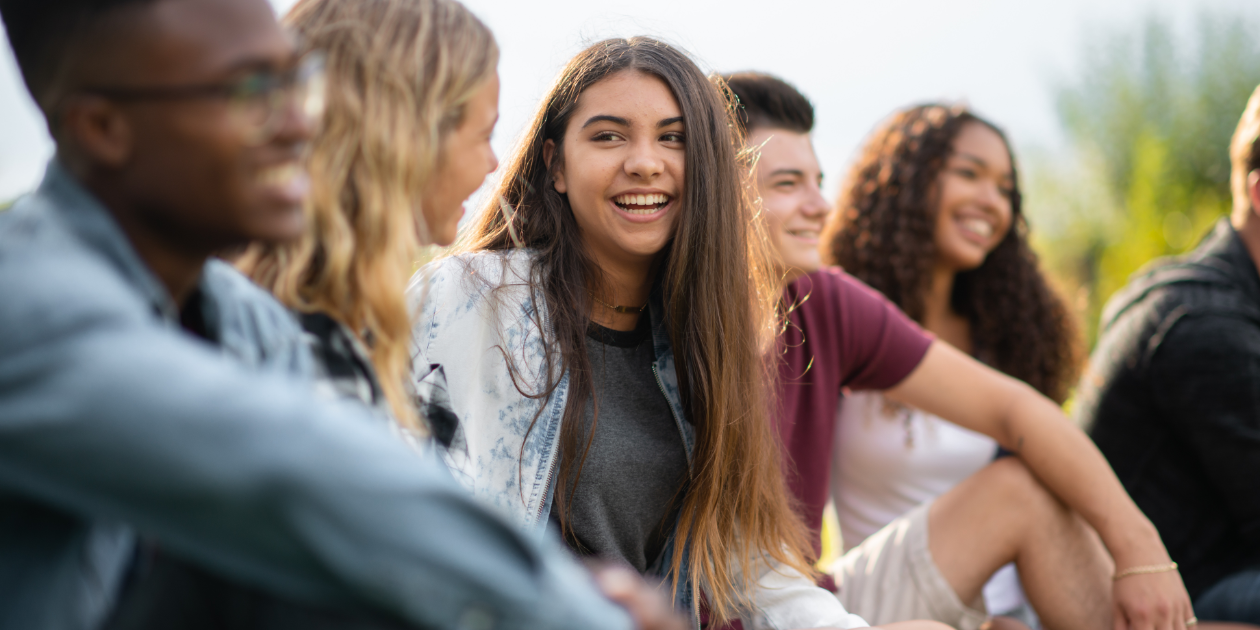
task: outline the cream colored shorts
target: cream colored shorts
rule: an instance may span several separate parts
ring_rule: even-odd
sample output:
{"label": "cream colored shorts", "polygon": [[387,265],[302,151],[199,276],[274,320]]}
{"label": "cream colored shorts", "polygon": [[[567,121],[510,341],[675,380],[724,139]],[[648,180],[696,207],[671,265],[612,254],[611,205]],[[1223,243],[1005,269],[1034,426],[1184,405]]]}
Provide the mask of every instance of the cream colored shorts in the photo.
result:
{"label": "cream colored shorts", "polygon": [[839,588],[838,596],[847,610],[862,617],[872,625],[914,620],[935,620],[962,630],[976,630],[988,617],[982,597],[970,606],[964,605],[933,562],[928,543],[928,502],[897,519],[836,560],[830,570]]}

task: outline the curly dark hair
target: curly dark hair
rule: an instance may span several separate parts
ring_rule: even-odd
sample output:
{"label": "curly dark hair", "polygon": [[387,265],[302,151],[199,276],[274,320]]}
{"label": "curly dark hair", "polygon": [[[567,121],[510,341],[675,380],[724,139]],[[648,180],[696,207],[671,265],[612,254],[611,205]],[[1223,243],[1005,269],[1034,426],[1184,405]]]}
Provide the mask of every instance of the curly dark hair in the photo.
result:
{"label": "curly dark hair", "polygon": [[[879,290],[914,320],[922,323],[936,259],[935,230],[938,207],[936,201],[938,177],[958,135],[970,123],[980,123],[996,132],[1011,151],[1003,131],[960,105],[925,104],[897,112],[873,132],[852,169],[823,234],[823,258]],[[969,320],[976,350],[998,370],[1022,380],[1056,402],[1063,403],[1078,371],[1080,350],[1076,321],[1040,271],[1037,257],[1028,244],[1028,224],[1022,210],[1014,157],[1011,153],[1013,187],[1009,197],[1012,211],[1011,230],[978,268],[957,274],[951,298],[951,307]]]}

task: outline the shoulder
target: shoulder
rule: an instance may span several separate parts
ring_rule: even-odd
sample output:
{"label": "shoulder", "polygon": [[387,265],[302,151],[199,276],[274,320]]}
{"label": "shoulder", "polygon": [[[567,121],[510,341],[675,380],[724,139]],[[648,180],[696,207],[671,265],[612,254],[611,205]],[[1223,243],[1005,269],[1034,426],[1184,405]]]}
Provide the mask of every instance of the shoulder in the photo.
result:
{"label": "shoulder", "polygon": [[827,267],[806,275],[793,282],[789,292],[790,298],[794,300],[796,307],[805,313],[818,313],[824,316],[854,322],[859,326],[873,319],[882,321],[890,317],[905,319],[900,310],[879,292],[860,280],[848,274],[838,267]]}
{"label": "shoulder", "polygon": [[0,300],[0,338],[17,335],[32,339],[41,338],[40,332],[64,334],[71,329],[151,320],[152,314],[141,297],[104,259],[86,248],[47,211],[28,197],[0,216],[0,294],[6,297]]}
{"label": "shoulder", "polygon": [[1188,255],[1155,259],[1130,278],[1129,282],[1108,301],[1103,311],[1102,320],[1105,326],[1135,314],[1141,317],[1149,317],[1154,313],[1163,314],[1176,309],[1200,312],[1250,312],[1260,318],[1260,304],[1247,296],[1245,276],[1250,270],[1240,269],[1224,256],[1193,252]]}
{"label": "shoulder", "polygon": [[533,271],[534,253],[530,250],[508,250],[468,252],[441,258],[426,265],[416,272],[411,279],[407,292],[412,303],[436,296],[452,297],[461,295],[471,298],[483,297],[494,289],[516,286],[528,286]]}
{"label": "shoulder", "polygon": [[419,328],[456,325],[460,327],[468,325],[470,320],[493,321],[496,326],[507,327],[535,315],[537,296],[534,290],[535,254],[532,250],[509,250],[464,253],[437,260],[423,267],[413,275],[407,290],[408,305],[415,314]]}
{"label": "shoulder", "polygon": [[1177,261],[1160,267],[1136,277],[1107,304],[1102,318],[1103,326],[1099,341],[1099,346],[1128,348],[1137,352],[1140,345],[1148,352],[1168,343],[1187,343],[1201,346],[1208,339],[1219,339],[1221,335],[1255,334],[1260,328],[1260,305],[1227,273],[1202,265]]}
{"label": "shoulder", "polygon": [[222,260],[213,259],[208,262],[203,273],[204,288],[224,307],[231,309],[233,315],[242,318],[241,325],[250,323],[292,335],[300,333],[300,327],[294,315],[269,293],[260,287],[233,267]]}
{"label": "shoulder", "polygon": [[217,325],[223,346],[231,353],[248,364],[259,366],[274,366],[289,372],[310,375],[311,360],[302,328],[294,315],[271,295],[224,261],[215,259],[207,263],[202,275],[202,288],[214,305],[218,321]]}
{"label": "shoulder", "polygon": [[1184,365],[1186,361],[1195,361],[1204,364],[1230,365],[1247,364],[1260,359],[1260,323],[1248,318],[1225,312],[1209,312],[1187,312],[1178,317],[1173,314],[1166,318],[1165,325],[1155,330],[1148,342],[1148,346],[1154,351],[1153,362]]}
{"label": "shoulder", "polygon": [[466,350],[469,340],[505,337],[512,348],[529,346],[537,338],[546,315],[540,294],[534,289],[535,253],[531,250],[510,250],[506,251],[465,253],[437,260],[422,268],[414,275],[407,290],[408,303],[414,317],[413,342],[421,353],[436,352],[435,345],[447,346],[451,351]]}

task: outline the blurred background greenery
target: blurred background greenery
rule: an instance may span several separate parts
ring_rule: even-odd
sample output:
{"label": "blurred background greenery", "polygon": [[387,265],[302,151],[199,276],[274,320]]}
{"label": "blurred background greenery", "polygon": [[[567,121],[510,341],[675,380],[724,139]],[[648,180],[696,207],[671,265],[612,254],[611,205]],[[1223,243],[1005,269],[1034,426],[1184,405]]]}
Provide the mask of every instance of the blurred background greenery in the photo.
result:
{"label": "blurred background greenery", "polygon": [[1193,248],[1217,219],[1228,214],[1230,207],[1228,144],[1248,97],[1260,82],[1260,41],[1255,36],[1258,24],[1245,16],[1205,11],[1191,24],[1176,24],[1155,15],[1126,30],[1095,30],[1086,37],[1082,66],[1056,87],[1057,110],[1068,141],[1066,148],[1053,151],[1032,151],[1024,157],[1024,191],[1035,244],[1044,264],[1079,314],[1089,347],[1093,346],[1100,312],[1107,299],[1136,271],[1156,257],[1181,253]]}

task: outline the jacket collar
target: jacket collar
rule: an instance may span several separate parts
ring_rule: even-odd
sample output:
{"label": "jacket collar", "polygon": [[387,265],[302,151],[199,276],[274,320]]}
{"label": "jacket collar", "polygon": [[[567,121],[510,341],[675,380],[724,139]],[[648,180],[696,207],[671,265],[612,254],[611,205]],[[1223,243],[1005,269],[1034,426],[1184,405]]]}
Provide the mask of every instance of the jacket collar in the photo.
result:
{"label": "jacket collar", "polygon": [[678,428],[682,435],[689,468],[693,463],[695,440],[695,419],[691,418],[683,406],[675,358],[665,319],[666,315],[661,284],[657,281],[649,295],[648,309],[652,330],[652,338],[656,360],[653,364],[654,374],[669,405]]}
{"label": "jacket collar", "polygon": [[1250,300],[1260,301],[1260,272],[1240,236],[1232,226],[1227,218],[1222,218],[1190,257],[1191,261],[1211,266],[1229,275]]}
{"label": "jacket collar", "polygon": [[66,229],[77,237],[90,250],[102,256],[154,309],[165,320],[176,324],[179,320],[179,309],[165,287],[141,259],[116,221],[106,208],[88,191],[54,158],[47,168],[44,179],[35,194],[47,201],[51,211],[63,224]]}

